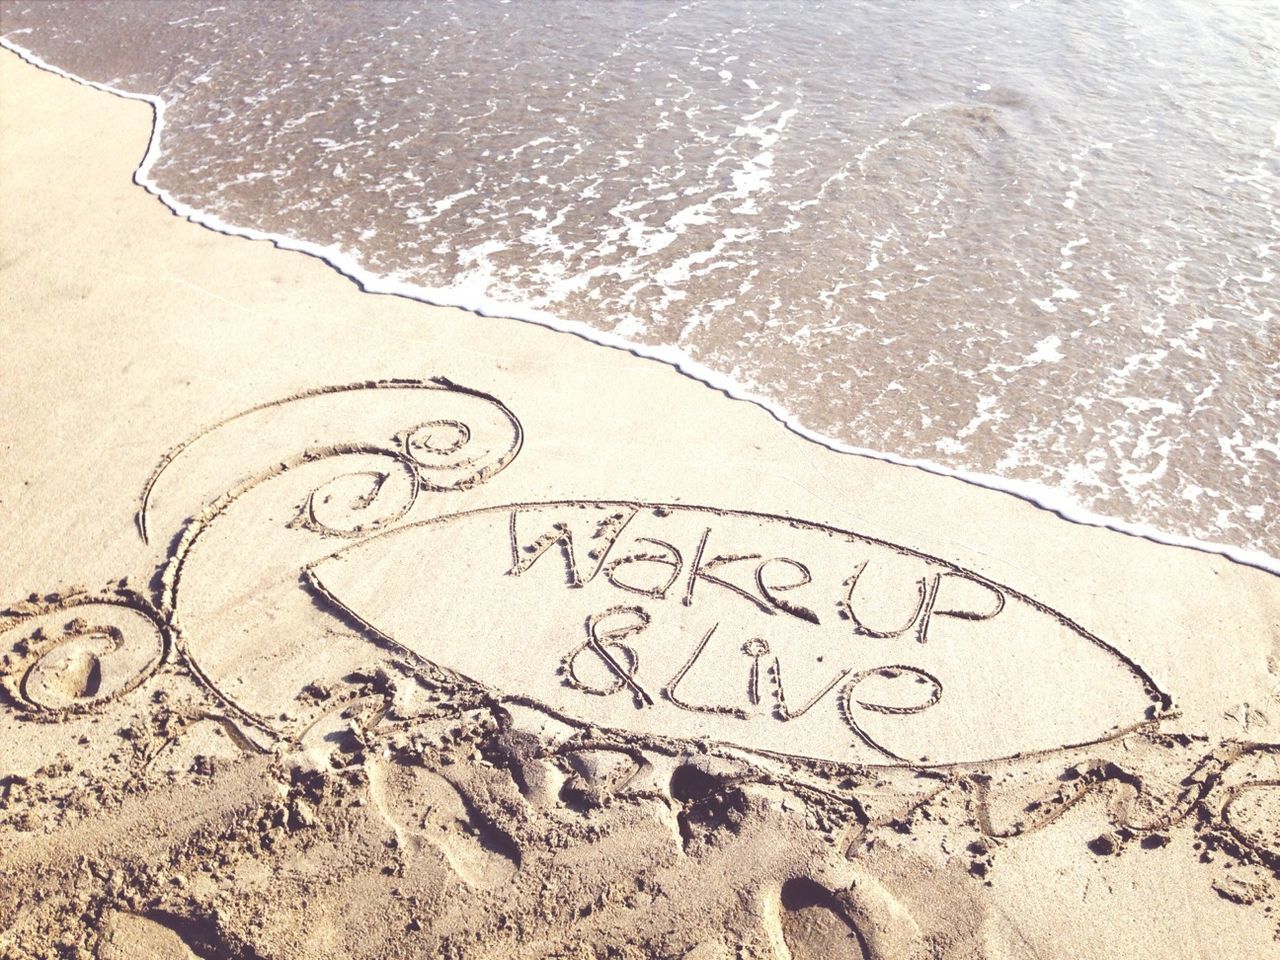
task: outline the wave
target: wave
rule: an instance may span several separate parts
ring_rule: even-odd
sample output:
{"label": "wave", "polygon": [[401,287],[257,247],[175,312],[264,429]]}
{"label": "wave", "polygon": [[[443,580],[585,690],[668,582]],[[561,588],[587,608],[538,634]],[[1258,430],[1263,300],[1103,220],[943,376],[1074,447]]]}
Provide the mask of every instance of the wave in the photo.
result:
{"label": "wave", "polygon": [[394,295],[436,306],[459,308],[481,316],[533,323],[646,359],[662,362],[732,399],[755,404],[793,433],[838,453],[854,455],[921,470],[1013,496],[1076,524],[1106,529],[1161,544],[1222,556],[1234,562],[1280,576],[1280,558],[1264,551],[1205,540],[1094,512],[1062,491],[1043,484],[948,466],[938,462],[850,444],[808,428],[781,404],[754,391],[725,374],[705,366],[675,346],[646,344],[517,302],[492,297],[483,289],[466,286],[433,287],[393,280],[364,268],[353,254],[335,246],[230,223],[211,212],[185,203],[163,188],[152,175],[164,133],[166,105],[162,98],[90,80],[50,63],[9,37],[0,37],[0,46],[40,69],[115,96],[148,104],[153,112],[152,130],[145,153],[133,176],[134,182],[156,197],[177,216],[224,235],[271,242],[276,247],[317,257],[366,292]]}

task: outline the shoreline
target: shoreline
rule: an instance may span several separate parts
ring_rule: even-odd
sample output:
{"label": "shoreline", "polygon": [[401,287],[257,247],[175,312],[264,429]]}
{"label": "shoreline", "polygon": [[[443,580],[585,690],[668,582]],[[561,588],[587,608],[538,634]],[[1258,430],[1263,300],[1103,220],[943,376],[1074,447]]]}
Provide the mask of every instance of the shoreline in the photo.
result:
{"label": "shoreline", "polygon": [[805,427],[780,404],[747,389],[730,378],[695,361],[676,347],[644,345],[543,311],[521,310],[521,305],[488,299],[482,294],[460,297],[454,288],[428,288],[392,281],[364,269],[347,252],[285,235],[268,233],[232,224],[172,197],[151,178],[150,169],[158,155],[164,128],[165,103],[160,98],[85,79],[52,64],[6,36],[0,38],[0,45],[32,66],[123,99],[149,104],[153,119],[146,151],[134,172],[133,182],[155,197],[176,216],[223,235],[270,242],[278,248],[315,257],[366,293],[390,295],[427,305],[463,310],[476,316],[533,324],[675,368],[679,373],[730,398],[757,406],[787,430],[828,450],[915,469],[1012,496],[1071,523],[1104,529],[1159,544],[1223,556],[1234,562],[1280,576],[1280,555],[1170,532],[1091,511],[1057,489],[1042,484],[949,467],[936,462],[848,444]]}

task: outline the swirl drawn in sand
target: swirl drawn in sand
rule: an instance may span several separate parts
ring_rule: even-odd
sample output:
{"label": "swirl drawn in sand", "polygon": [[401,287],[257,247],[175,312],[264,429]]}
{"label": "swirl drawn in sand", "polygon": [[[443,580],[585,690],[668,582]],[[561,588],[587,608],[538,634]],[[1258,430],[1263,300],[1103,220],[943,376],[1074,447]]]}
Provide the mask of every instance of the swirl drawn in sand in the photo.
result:
{"label": "swirl drawn in sand", "polygon": [[[137,688],[173,651],[217,697],[230,700],[192,657],[180,627],[178,585],[193,545],[228,508],[261,486],[306,476],[307,495],[288,504],[284,535],[331,545],[333,538],[358,538],[383,530],[405,517],[425,492],[459,491],[481,484],[504,469],[518,454],[523,437],[518,421],[500,401],[445,381],[387,380],[317,388],[239,412],[194,435],[165,454],[143,488],[137,517],[138,533],[148,543],[153,530],[164,530],[169,547],[158,568],[154,600],[122,588],[99,596],[75,593],[34,596],[12,608],[0,625],[7,649],[1,688],[16,703],[45,718],[95,709]],[[242,573],[258,580],[287,549],[269,538],[238,543],[235,560],[191,592],[195,601],[216,593],[222,581],[243,585]]]}
{"label": "swirl drawn in sand", "polygon": [[30,600],[19,609],[19,616],[0,628],[0,650],[6,650],[0,685],[13,701],[21,704],[38,719],[55,720],[68,715],[87,712],[125,696],[142,684],[159,666],[169,650],[169,631],[151,605],[139,595],[122,590],[106,597],[77,596]]}
{"label": "swirl drawn in sand", "polygon": [[[206,505],[214,497],[251,485],[301,462],[351,453],[367,452],[407,466],[414,474],[413,496],[420,490],[458,490],[481,483],[507,466],[517,456],[523,439],[518,421],[498,400],[440,378],[432,381],[406,380],[371,381],[315,388],[279,400],[262,403],[218,421],[169,450],[160,460],[143,488],[136,522],[143,542],[150,542],[151,518],[163,496],[163,480],[178,459],[199,461],[182,476],[182,499],[187,507]],[[267,473],[236,474],[244,465],[240,444],[251,436],[256,446],[280,461]],[[468,414],[481,417],[475,428],[491,446],[473,442],[472,427],[464,418]],[[334,442],[335,435],[350,438],[345,442]],[[289,459],[278,459],[287,451],[295,451]],[[195,492],[199,499],[194,505],[188,498]],[[186,456],[198,447],[200,457]],[[423,419],[414,421],[415,407]],[[374,495],[382,481],[375,481]]]}

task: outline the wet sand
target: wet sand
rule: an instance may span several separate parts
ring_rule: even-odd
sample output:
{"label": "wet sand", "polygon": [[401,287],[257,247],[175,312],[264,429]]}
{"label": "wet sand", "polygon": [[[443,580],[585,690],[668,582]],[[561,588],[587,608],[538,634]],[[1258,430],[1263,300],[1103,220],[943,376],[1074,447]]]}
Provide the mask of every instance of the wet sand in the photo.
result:
{"label": "wet sand", "polygon": [[829,451],[792,435],[756,406],[731,400],[665,366],[546,329],[367,294],[317,260],[191,225],[130,182],[150,132],[149,109],[47,74],[7,54],[0,58],[0,137],[5,345],[0,382],[0,603],[0,953],[17,957],[664,957],[1255,957],[1276,949],[1280,855],[1280,579],[1222,558],[1073,524],[1005,495],[912,469]]}
{"label": "wet sand", "polygon": [[408,0],[332,5],[101,4],[50,0],[7,7],[0,43],[68,73],[164,106],[139,182],[200,224],[321,256],[372,290],[541,324],[667,361],[730,395],[762,404],[811,440],[1016,493],[1073,519],[1218,553],[1280,573],[1280,364],[1275,345],[1278,139],[1279,9],[1143,0],[1089,0],[1076,5],[855,2],[844,6],[715,0],[680,6],[564,0],[548,10],[489,0],[422,7]]}

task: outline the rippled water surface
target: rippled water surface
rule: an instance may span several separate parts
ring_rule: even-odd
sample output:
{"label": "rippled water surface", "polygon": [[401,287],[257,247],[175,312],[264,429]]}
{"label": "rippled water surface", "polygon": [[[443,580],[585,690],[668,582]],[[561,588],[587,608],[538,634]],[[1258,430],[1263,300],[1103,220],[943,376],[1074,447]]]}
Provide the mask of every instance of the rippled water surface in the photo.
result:
{"label": "rippled water surface", "polygon": [[669,345],[790,412],[807,428],[845,443],[1047,486],[1098,514],[1280,555],[1280,197],[1280,6],[1273,2],[939,2],[427,4],[5,3],[2,33],[69,72],[165,100],[167,120],[153,177],[172,196],[234,224],[342,247],[368,271],[433,290],[432,299],[467,304],[501,301],[513,316],[538,310],[646,345]]}

